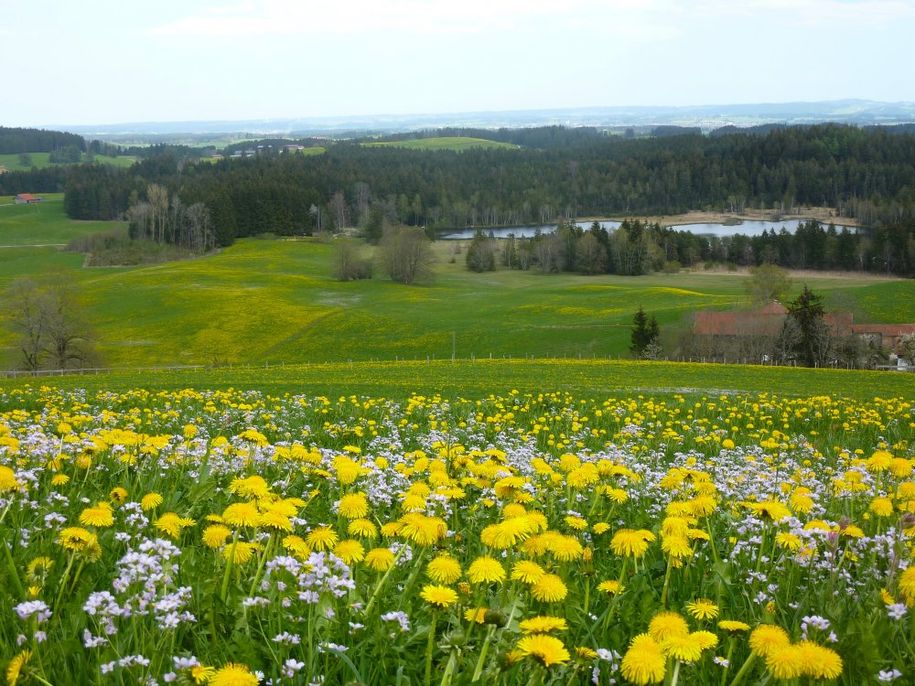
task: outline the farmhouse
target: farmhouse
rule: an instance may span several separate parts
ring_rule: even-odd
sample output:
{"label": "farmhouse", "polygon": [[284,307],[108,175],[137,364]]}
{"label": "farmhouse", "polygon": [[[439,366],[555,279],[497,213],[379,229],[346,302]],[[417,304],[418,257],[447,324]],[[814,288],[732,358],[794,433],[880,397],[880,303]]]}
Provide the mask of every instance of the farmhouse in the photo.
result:
{"label": "farmhouse", "polygon": [[[727,349],[742,357],[754,357],[761,351],[767,349],[782,331],[788,312],[787,308],[776,300],[758,309],[742,311],[699,311],[694,314],[692,332],[702,351],[710,353],[715,350]],[[903,337],[915,334],[915,324],[892,324],[854,323],[852,312],[833,312],[825,314],[824,321],[834,339],[858,338],[873,348],[890,353],[899,353]]]}
{"label": "farmhouse", "polygon": [[29,193],[21,193],[16,195],[15,200],[15,204],[33,204],[38,203],[43,201],[43,198]]}

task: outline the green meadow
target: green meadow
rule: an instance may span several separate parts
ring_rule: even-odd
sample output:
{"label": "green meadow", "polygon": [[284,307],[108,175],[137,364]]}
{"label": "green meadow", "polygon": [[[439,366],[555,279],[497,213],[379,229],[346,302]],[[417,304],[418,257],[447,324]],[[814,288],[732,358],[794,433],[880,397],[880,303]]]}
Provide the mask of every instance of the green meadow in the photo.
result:
{"label": "green meadow", "polygon": [[366,147],[395,147],[418,150],[440,150],[461,151],[473,148],[504,149],[515,149],[519,146],[507,143],[472,137],[445,136],[443,137],[435,137],[389,141],[365,143]]}
{"label": "green meadow", "polygon": [[[21,164],[19,153],[7,154],[0,154],[0,167],[4,168],[9,171],[23,171],[33,168],[43,168],[56,165],[49,160],[50,153],[44,152],[27,153],[31,159],[29,164]],[[96,163],[124,167],[130,167],[136,160],[135,156],[115,156],[95,155],[93,159]],[[87,155],[83,154],[83,162],[88,161]]]}
{"label": "green meadow", "polygon": [[[117,222],[76,222],[65,218],[59,196],[50,196],[44,205],[0,207],[0,245],[17,247],[0,248],[0,290],[17,277],[64,273],[79,289],[106,365],[120,367],[210,363],[217,348],[221,363],[265,365],[387,360],[425,360],[524,358],[616,359],[628,356],[632,315],[640,304],[660,321],[665,348],[672,349],[694,310],[709,308],[725,309],[747,306],[743,276],[732,273],[656,274],[642,277],[558,275],[511,271],[476,274],[464,269],[464,252],[454,255],[454,242],[436,242],[435,280],[428,285],[406,286],[381,278],[343,283],[330,278],[333,245],[315,240],[247,239],[209,256],[149,266],[84,268],[84,256],[55,248],[78,235],[124,226]],[[814,275],[805,280],[835,308],[852,309],[859,321],[915,322],[915,282],[850,275]],[[15,366],[14,339],[5,326],[0,333],[0,353],[6,366]]]}
{"label": "green meadow", "polygon": [[501,394],[564,391],[582,398],[595,398],[632,396],[717,395],[737,393],[776,393],[780,396],[810,397],[812,393],[863,400],[894,397],[915,397],[915,375],[888,372],[690,363],[561,359],[554,360],[504,359],[348,362],[314,364],[249,366],[202,369],[139,369],[35,378],[26,376],[0,378],[0,388],[50,386],[65,389],[86,389],[88,393],[128,391],[139,387],[156,391],[173,391],[187,388],[215,390],[236,389],[257,390],[274,395],[301,394],[335,397],[357,395],[403,399],[415,395],[478,398]]}
{"label": "green meadow", "polygon": [[68,218],[63,209],[63,194],[41,193],[43,202],[31,205],[15,205],[13,196],[0,196],[0,246],[64,245],[74,238],[127,225],[121,222],[91,221],[75,221]]}

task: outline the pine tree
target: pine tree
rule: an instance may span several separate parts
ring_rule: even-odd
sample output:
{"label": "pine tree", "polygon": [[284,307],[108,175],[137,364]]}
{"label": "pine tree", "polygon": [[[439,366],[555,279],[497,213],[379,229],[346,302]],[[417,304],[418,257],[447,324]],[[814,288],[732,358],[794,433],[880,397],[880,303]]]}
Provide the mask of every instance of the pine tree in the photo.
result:
{"label": "pine tree", "polygon": [[654,315],[650,319],[640,304],[638,311],[635,314],[633,320],[633,326],[631,334],[631,340],[630,351],[637,356],[641,356],[649,345],[656,341],[659,335],[659,327]]}

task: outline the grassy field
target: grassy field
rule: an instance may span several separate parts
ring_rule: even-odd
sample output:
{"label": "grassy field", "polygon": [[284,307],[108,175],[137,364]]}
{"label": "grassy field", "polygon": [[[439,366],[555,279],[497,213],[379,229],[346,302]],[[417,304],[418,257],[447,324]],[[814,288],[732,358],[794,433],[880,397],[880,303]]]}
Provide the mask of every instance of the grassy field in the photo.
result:
{"label": "grassy field", "polygon": [[518,145],[478,138],[453,136],[451,137],[435,137],[382,142],[364,143],[369,147],[396,147],[419,150],[440,150],[461,151],[472,148],[507,149],[516,149]]}
{"label": "grassy field", "polygon": [[[557,275],[510,271],[475,274],[464,269],[462,252],[451,262],[454,243],[437,242],[436,280],[429,285],[407,287],[381,279],[341,283],[330,278],[331,245],[313,240],[244,240],[214,255],[146,267],[82,268],[83,256],[52,247],[79,235],[124,225],[120,223],[69,221],[52,195],[48,203],[36,207],[0,206],[0,245],[18,246],[0,249],[0,290],[16,277],[51,272],[68,274],[82,292],[106,365],[138,366],[209,363],[215,347],[225,362],[259,364],[344,362],[352,360],[432,359],[510,357],[626,358],[633,312],[640,305],[659,319],[667,349],[672,349],[691,312],[706,308],[726,309],[745,305],[744,277],[725,273],[658,274],[640,277]],[[831,307],[854,310],[859,321],[915,322],[915,282],[874,279],[868,276],[816,275],[806,279],[812,289],[825,295]],[[0,330],[0,352],[7,366],[15,363],[12,335]]]}
{"label": "grassy field", "polygon": [[[124,224],[117,222],[87,221],[75,221],[68,218],[63,210],[63,194],[39,194],[45,201],[34,205],[16,205],[12,196],[0,196],[0,246],[24,246],[65,244],[75,237],[107,230]],[[5,256],[0,255],[0,261]]]}
{"label": "grassy field", "polygon": [[638,394],[669,397],[678,394],[765,393],[776,389],[781,395],[801,397],[813,393],[863,400],[879,397],[915,398],[915,374],[881,372],[687,363],[591,360],[482,359],[484,360],[371,362],[175,370],[123,370],[104,373],[32,378],[24,376],[0,379],[0,389],[48,386],[66,389],[85,389],[90,393],[140,388],[169,391],[191,388],[202,390],[249,389],[276,395],[289,393],[335,397],[356,394],[403,400],[413,394],[479,399],[493,394],[528,393],[563,391],[585,399]]}
{"label": "grassy field", "polygon": [[[0,167],[10,171],[21,171],[30,169],[34,167],[43,168],[54,165],[49,159],[50,153],[44,152],[34,152],[29,154],[31,158],[31,163],[24,165],[21,164],[18,153],[12,154],[0,154]],[[101,164],[106,164],[121,167],[128,167],[136,161],[136,157],[132,156],[121,156],[113,157],[101,155],[94,155],[94,161]],[[87,161],[87,155],[83,154],[83,162]]]}

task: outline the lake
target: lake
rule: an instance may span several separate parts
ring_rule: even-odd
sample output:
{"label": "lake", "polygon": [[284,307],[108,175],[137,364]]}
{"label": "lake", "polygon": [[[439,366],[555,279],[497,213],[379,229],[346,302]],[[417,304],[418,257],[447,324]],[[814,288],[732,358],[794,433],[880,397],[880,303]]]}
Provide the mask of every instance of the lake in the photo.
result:
{"label": "lake", "polygon": [[[779,221],[745,220],[738,224],[703,223],[672,225],[672,228],[683,231],[689,231],[696,235],[729,236],[737,234],[756,236],[771,230],[778,232],[783,228],[793,234],[799,225],[808,220],[798,219],[790,219]],[[511,235],[518,237],[531,237],[539,233],[543,234],[555,231],[558,224],[525,226],[491,229],[496,238],[505,238]],[[472,239],[476,230],[468,228],[449,232],[440,236],[442,240]],[[618,221],[604,220],[599,222],[602,227],[611,230],[618,228],[622,223]],[[594,222],[584,221],[575,224],[583,229],[588,229]],[[858,227],[847,227],[851,232],[856,232]],[[843,225],[836,225],[837,231],[842,231]],[[488,235],[491,231],[484,229],[484,233]]]}

